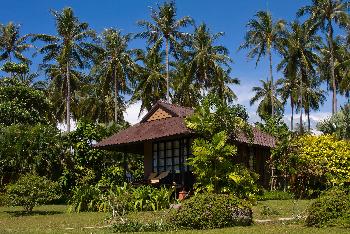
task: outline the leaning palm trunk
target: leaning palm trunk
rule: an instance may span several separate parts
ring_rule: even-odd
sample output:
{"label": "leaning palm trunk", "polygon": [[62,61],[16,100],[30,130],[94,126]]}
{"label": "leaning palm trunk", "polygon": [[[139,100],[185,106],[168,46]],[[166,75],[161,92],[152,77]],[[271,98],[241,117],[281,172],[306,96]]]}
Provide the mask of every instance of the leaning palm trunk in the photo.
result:
{"label": "leaning palm trunk", "polygon": [[332,90],[332,114],[334,115],[337,111],[337,105],[336,88],[336,84],[334,68],[334,63],[333,44],[333,29],[331,23],[331,21],[329,21],[328,24],[328,44],[330,52],[330,70],[331,74]]}
{"label": "leaning palm trunk", "polygon": [[271,114],[273,118],[274,115],[274,84],[272,70],[273,70],[272,67],[272,56],[270,48],[269,51],[269,65],[270,73],[271,89]]}
{"label": "leaning palm trunk", "polygon": [[166,96],[168,104],[170,102],[169,89],[169,42],[167,38],[166,41],[166,78],[167,88],[167,92]]}
{"label": "leaning palm trunk", "polygon": [[66,76],[67,88],[66,105],[66,115],[67,131],[69,134],[70,130],[70,108],[71,94],[70,77],[70,71],[69,62],[67,62],[66,69]]}
{"label": "leaning palm trunk", "polygon": [[300,78],[300,85],[299,89],[300,101],[300,123],[299,121],[300,132],[302,135],[303,131],[303,116],[302,118],[303,112],[303,74]]}
{"label": "leaning palm trunk", "polygon": [[116,125],[118,122],[118,86],[116,72],[115,66],[113,69],[113,73],[114,87],[115,94],[114,95],[114,102],[115,108],[114,113],[115,111],[114,116]]}
{"label": "leaning palm trunk", "polygon": [[292,110],[291,117],[291,129],[293,132],[294,118],[294,101],[292,95],[291,96],[291,101],[290,99],[291,103],[291,112]]}

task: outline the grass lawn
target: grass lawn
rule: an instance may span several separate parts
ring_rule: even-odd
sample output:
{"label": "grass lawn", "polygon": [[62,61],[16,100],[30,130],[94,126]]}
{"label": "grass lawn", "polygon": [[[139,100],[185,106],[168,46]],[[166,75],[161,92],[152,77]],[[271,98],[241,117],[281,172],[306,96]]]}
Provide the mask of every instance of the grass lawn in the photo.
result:
{"label": "grass lawn", "polygon": [[[94,212],[86,213],[76,213],[70,214],[66,213],[67,206],[63,205],[49,205],[35,208],[33,215],[27,215],[23,213],[21,207],[0,207],[0,233],[111,233],[112,231],[105,220],[108,216],[107,214]],[[218,233],[222,234],[235,233],[270,233],[268,234],[279,233],[308,233],[312,234],[319,233],[350,233],[350,229],[334,228],[325,228],[321,229],[304,227],[301,222],[279,220],[279,218],[287,218],[294,217],[300,214],[302,215],[310,201],[304,200],[292,201],[294,200],[276,201],[262,201],[253,207],[254,215],[254,219],[259,220],[271,220],[268,222],[255,222],[255,224],[249,227],[239,227],[201,231],[180,231],[177,233],[202,233],[213,234]],[[142,212],[129,214],[129,217],[137,219],[141,221],[149,221],[157,219],[165,215],[165,211],[160,212]]]}

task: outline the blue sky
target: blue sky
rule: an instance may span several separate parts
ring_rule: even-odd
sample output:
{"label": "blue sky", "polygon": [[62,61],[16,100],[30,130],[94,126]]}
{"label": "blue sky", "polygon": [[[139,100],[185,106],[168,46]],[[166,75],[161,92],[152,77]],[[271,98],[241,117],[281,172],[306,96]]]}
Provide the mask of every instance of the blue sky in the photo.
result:
{"label": "blue sky", "polygon": [[[268,66],[266,58],[255,68],[255,61],[247,61],[246,56],[247,51],[237,51],[237,49],[242,42],[246,31],[245,26],[249,19],[259,10],[264,10],[269,9],[275,18],[282,18],[288,21],[295,19],[295,13],[300,7],[311,3],[307,0],[247,0],[243,1],[223,0],[214,1],[212,0],[177,0],[176,3],[179,17],[190,15],[195,20],[197,25],[204,21],[209,26],[212,32],[225,32],[225,36],[218,42],[224,45],[230,50],[230,54],[234,61],[232,65],[232,76],[237,77],[241,80],[241,85],[233,88],[239,98],[237,102],[246,106],[251,115],[251,121],[255,122],[258,118],[255,114],[256,106],[249,107],[249,100],[252,95],[251,88],[259,83],[259,79],[266,79],[268,75]],[[3,1],[0,11],[0,23],[6,23],[12,21],[22,25],[22,33],[42,33],[55,34],[54,21],[49,9],[59,10],[67,6],[71,6],[81,21],[88,22],[92,28],[100,33],[104,28],[115,27],[120,29],[127,33],[132,32],[139,32],[141,29],[136,25],[136,21],[142,19],[149,19],[149,6],[155,6],[156,3],[163,1],[140,0],[101,0],[97,1],[87,0],[84,1],[80,0],[40,0],[20,1],[11,0],[13,1]],[[331,110],[331,97],[329,96],[327,101],[318,113],[312,113],[313,122],[318,120],[327,116]],[[139,107],[137,104],[132,106],[128,110],[127,117],[132,122],[136,121],[135,117]],[[142,40],[134,40],[129,46],[133,48],[144,48],[146,43]],[[40,56],[33,59],[33,69],[36,69],[37,65],[40,61]],[[276,54],[273,59],[275,65],[280,59]],[[290,108],[286,107],[286,116],[290,115]],[[341,97],[338,103],[343,104],[346,100]],[[280,79],[281,75],[275,72],[275,77]]]}

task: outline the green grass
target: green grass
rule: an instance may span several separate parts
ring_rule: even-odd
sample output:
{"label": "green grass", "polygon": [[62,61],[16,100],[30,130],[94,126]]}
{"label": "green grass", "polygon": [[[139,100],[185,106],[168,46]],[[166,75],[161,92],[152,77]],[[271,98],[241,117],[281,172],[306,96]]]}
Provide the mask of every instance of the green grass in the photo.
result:
{"label": "green grass", "polygon": [[[109,214],[95,212],[71,213],[73,214],[66,213],[67,207],[64,205],[49,205],[35,208],[33,214],[29,215],[23,212],[21,207],[0,207],[0,233],[111,233],[112,229],[108,227],[108,223],[106,220]],[[277,220],[280,218],[287,218],[302,214],[311,202],[310,200],[300,200],[296,201],[290,200],[273,200],[269,201],[260,201],[253,207],[254,219],[260,220],[264,220],[268,219],[273,221],[266,223],[260,223],[256,222],[254,225],[247,227],[237,227],[231,228],[200,231],[180,231],[176,233],[185,233],[189,234],[194,233],[217,234],[235,233],[242,234],[267,233],[272,234],[276,233],[307,234],[323,233],[327,234],[338,233],[350,233],[350,229],[334,228],[325,228],[321,229],[315,228],[310,228],[303,226],[302,222],[286,221]],[[167,211],[162,211],[158,212],[141,212],[128,214],[129,218],[137,219],[142,222],[146,222],[153,221],[165,216]]]}

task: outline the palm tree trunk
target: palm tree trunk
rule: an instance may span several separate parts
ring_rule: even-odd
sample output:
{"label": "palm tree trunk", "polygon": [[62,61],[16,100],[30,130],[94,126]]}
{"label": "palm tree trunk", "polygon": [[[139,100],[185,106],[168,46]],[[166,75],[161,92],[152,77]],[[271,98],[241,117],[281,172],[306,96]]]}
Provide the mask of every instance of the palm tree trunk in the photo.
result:
{"label": "palm tree trunk", "polygon": [[328,23],[328,44],[330,52],[330,70],[331,74],[332,90],[333,93],[332,98],[332,114],[334,115],[337,111],[337,106],[336,85],[335,75],[334,68],[334,63],[333,44],[333,30],[331,22],[331,20],[329,20]]}
{"label": "palm tree trunk", "polygon": [[118,91],[119,93],[118,89],[118,85],[117,81],[116,70],[114,66],[113,68],[113,72],[114,88],[114,92],[115,90],[114,97],[114,102],[115,108],[114,113],[115,111],[114,115],[116,125],[118,122]]}
{"label": "palm tree trunk", "polygon": [[272,71],[273,73],[272,64],[272,56],[270,48],[269,50],[269,67],[270,73],[271,89],[271,114],[273,118],[274,114],[274,85],[273,76]]}
{"label": "palm tree trunk", "polygon": [[292,113],[291,118],[291,129],[293,132],[294,118],[294,101],[292,97],[292,93],[291,96],[291,101],[290,99],[291,103],[291,109]]}
{"label": "palm tree trunk", "polygon": [[166,76],[167,90],[166,99],[167,97],[167,102],[170,103],[169,88],[169,42],[167,38],[166,40]]}
{"label": "palm tree trunk", "polygon": [[299,92],[300,98],[300,123],[299,121],[300,132],[302,135],[303,131],[303,120],[302,116],[303,112],[303,86],[302,88],[303,84],[303,76],[301,76],[300,79],[300,85],[299,90],[300,94]]}
{"label": "palm tree trunk", "polygon": [[66,105],[66,115],[67,131],[69,134],[70,130],[70,110],[71,92],[70,75],[70,69],[69,62],[67,62],[66,69],[66,76],[67,88]]}
{"label": "palm tree trunk", "polygon": [[308,125],[308,131],[309,133],[311,129],[310,116],[310,107],[308,107],[307,111]]}

